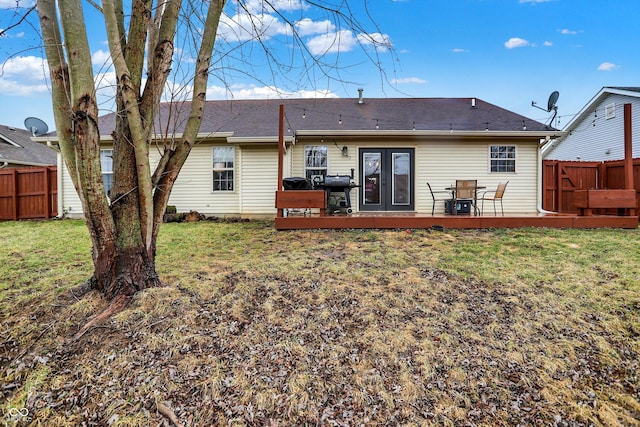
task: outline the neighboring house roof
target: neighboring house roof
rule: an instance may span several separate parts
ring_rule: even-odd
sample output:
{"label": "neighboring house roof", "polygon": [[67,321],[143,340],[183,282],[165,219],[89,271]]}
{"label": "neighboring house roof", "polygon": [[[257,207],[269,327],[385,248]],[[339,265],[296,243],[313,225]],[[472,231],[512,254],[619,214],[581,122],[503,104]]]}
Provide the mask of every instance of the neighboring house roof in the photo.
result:
{"label": "neighboring house roof", "polygon": [[56,165],[57,161],[57,152],[45,145],[31,141],[31,134],[29,131],[2,125],[0,125],[0,167],[4,164],[22,165],[29,166],[37,166]]}
{"label": "neighboring house roof", "polygon": [[[476,98],[364,98],[360,104],[359,98],[325,98],[321,99],[286,99],[207,101],[199,134],[211,134],[230,135],[234,138],[270,138],[278,136],[279,105],[285,105],[285,124],[288,134],[316,134],[323,132],[330,134],[361,134],[367,131],[436,131],[441,133],[458,132],[515,132],[524,136],[558,135],[559,131],[539,122]],[[190,103],[162,103],[156,121],[156,134],[161,134],[166,128],[181,133],[188,118]],[[116,113],[100,117],[101,135],[109,135],[114,130]]]}

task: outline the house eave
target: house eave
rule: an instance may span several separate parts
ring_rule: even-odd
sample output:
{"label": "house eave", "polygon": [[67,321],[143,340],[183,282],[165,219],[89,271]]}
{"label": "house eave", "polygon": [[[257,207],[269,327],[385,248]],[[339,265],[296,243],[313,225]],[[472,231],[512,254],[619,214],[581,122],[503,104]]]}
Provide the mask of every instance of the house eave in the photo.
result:
{"label": "house eave", "polygon": [[[279,140],[279,136],[268,136],[266,137],[228,137],[227,142],[231,144],[245,145],[248,144],[278,144]],[[294,143],[294,136],[285,136],[284,139],[285,143],[291,144]]]}
{"label": "house eave", "polygon": [[[233,136],[235,132],[204,132],[196,134],[196,140],[213,139],[227,139]],[[151,136],[152,140],[182,139],[184,133],[174,133],[172,134],[155,134]],[[41,136],[37,137],[33,137],[32,141],[36,142],[53,144],[58,145],[58,138],[55,136]],[[100,135],[100,142],[112,142],[113,140],[111,135]]]}
{"label": "house eave", "polygon": [[27,166],[45,167],[48,166],[55,166],[54,164],[46,163],[42,163],[25,161],[15,160],[3,157],[0,157],[0,162],[5,163],[18,165]]}
{"label": "house eave", "polygon": [[452,130],[384,130],[342,130],[328,129],[326,130],[300,130],[296,131],[296,136],[305,137],[341,136],[348,137],[395,137],[399,136],[404,137],[444,137],[448,138],[453,137],[485,138],[489,137],[496,138],[529,138],[533,139],[554,138],[561,136],[564,132],[556,130],[542,131],[482,131],[476,130],[472,131]]}

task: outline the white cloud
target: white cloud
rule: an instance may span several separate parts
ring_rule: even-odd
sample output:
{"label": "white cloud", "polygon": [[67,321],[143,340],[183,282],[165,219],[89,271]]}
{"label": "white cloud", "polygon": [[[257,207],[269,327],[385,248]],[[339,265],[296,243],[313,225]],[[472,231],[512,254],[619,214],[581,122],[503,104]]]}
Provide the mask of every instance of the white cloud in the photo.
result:
{"label": "white cloud", "polygon": [[504,44],[506,48],[510,49],[528,46],[530,45],[530,42],[524,39],[516,37],[512,38],[511,38],[506,42]]}
{"label": "white cloud", "polygon": [[0,94],[8,96],[28,96],[47,94],[50,88],[45,83],[33,84],[28,84],[23,81],[10,79],[0,78]]}
{"label": "white cloud", "polygon": [[314,55],[320,55],[332,53],[351,51],[357,44],[357,39],[354,37],[352,32],[348,30],[341,30],[341,31],[319,35],[308,40],[307,45],[310,51]]}
{"label": "white cloud", "polygon": [[22,8],[27,8],[31,7],[35,4],[35,0],[0,0],[0,9],[13,9],[17,7]]}
{"label": "white cloud", "polygon": [[39,80],[44,78],[44,76],[48,76],[48,66],[46,62],[43,58],[32,56],[25,56],[23,57],[19,56],[7,60],[4,64],[1,70],[1,76],[17,76],[29,80]]}
{"label": "white cloud", "polygon": [[616,64],[608,62],[604,62],[598,66],[597,70],[602,71],[612,71],[616,70],[620,68],[620,66]]}
{"label": "white cloud", "polygon": [[427,81],[421,78],[417,77],[410,77],[406,78],[393,79],[391,83],[398,84],[423,84],[427,83]]}
{"label": "white cloud", "polygon": [[244,13],[231,16],[223,15],[221,18],[218,32],[218,36],[222,37],[226,42],[236,42],[253,40],[257,38],[265,40],[279,34],[284,34],[290,32],[287,26],[278,20],[275,16],[264,14],[249,15]]}
{"label": "white cloud", "polygon": [[247,0],[245,3],[245,7],[249,12],[254,13],[258,12],[261,13],[265,12],[269,13],[273,11],[274,7],[278,11],[288,11],[303,10],[308,9],[309,6],[301,0],[270,0],[270,7],[265,7],[263,0]]}
{"label": "white cloud", "polygon": [[379,51],[386,51],[390,49],[392,45],[390,38],[387,34],[377,33],[372,33],[364,34],[358,34],[357,39],[362,45],[367,46],[374,46]]}
{"label": "white cloud", "polygon": [[548,2],[554,0],[520,0],[519,3],[530,3],[534,4]]}
{"label": "white cloud", "polygon": [[573,30],[567,29],[566,28],[564,29],[558,30],[561,34],[566,35],[575,35],[579,33],[580,31]]}
{"label": "white cloud", "polygon": [[468,50],[461,48],[456,48],[452,49],[452,52],[455,53],[465,53],[469,52]]}
{"label": "white cloud", "polygon": [[553,42],[549,41],[545,41],[543,44],[543,46],[548,47],[553,46]]}
{"label": "white cloud", "polygon": [[330,33],[335,32],[335,26],[332,22],[328,20],[320,21],[314,21],[308,18],[305,18],[295,23],[296,30],[300,36],[306,36],[314,34],[325,33]]}
{"label": "white cloud", "polygon": [[380,52],[386,51],[393,46],[388,35],[379,33],[361,34],[354,36],[350,30],[339,30],[341,31],[321,34],[308,40],[307,45],[310,51],[314,55],[322,55],[326,54],[351,51],[358,43],[364,46],[373,46]]}
{"label": "white cloud", "polygon": [[92,54],[91,59],[93,65],[100,67],[104,69],[109,69],[113,66],[112,62],[110,52],[102,50],[97,50]]}
{"label": "white cloud", "polygon": [[23,96],[37,95],[46,93],[50,90],[47,85],[47,81],[49,73],[47,63],[43,58],[32,56],[18,57],[8,59],[0,70],[0,94],[12,96],[18,95]]}
{"label": "white cloud", "polygon": [[273,99],[296,98],[338,98],[336,94],[327,90],[309,90],[289,91],[273,86],[236,85],[230,87],[214,86],[207,87],[207,99]]}

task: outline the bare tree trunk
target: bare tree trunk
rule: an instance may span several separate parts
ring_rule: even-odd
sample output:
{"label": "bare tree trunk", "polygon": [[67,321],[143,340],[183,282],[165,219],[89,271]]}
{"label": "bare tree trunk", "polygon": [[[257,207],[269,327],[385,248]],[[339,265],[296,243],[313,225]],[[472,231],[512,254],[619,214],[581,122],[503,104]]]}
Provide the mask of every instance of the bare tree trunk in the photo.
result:
{"label": "bare tree trunk", "polygon": [[[92,243],[94,274],[86,283],[89,287],[100,290],[113,303],[104,315],[123,308],[132,295],[141,290],[161,284],[155,269],[156,242],[165,209],[175,182],[192,148],[196,144],[204,113],[208,79],[218,27],[227,0],[208,0],[204,2],[189,2],[183,7],[183,0],[142,0],[126,3],[132,9],[125,14],[122,0],[103,0],[101,9],[116,77],[116,126],[113,132],[113,186],[107,198],[102,180],[100,135],[96,92],[82,0],[36,0],[51,79],[53,107],[60,149],[81,202]],[[193,85],[189,117],[181,135],[170,136],[171,129],[166,129],[165,140],[158,138],[155,142],[165,145],[153,174],[148,151],[155,135],[156,116],[163,91],[171,74],[178,21],[187,19],[193,38],[192,53],[198,52],[189,83]],[[359,22],[342,10],[349,6],[332,6],[321,1],[305,1],[355,28],[360,28]],[[293,41],[306,52],[302,38],[296,33],[296,24],[287,20],[278,10],[278,2],[264,0],[262,6],[271,10],[291,28]],[[261,15],[251,11],[249,0],[238,0],[237,7],[247,13],[257,31]],[[312,58],[312,65],[322,68],[324,62]],[[200,13],[206,11],[203,27]],[[197,18],[189,15],[197,9]]]}
{"label": "bare tree trunk", "polygon": [[142,246],[125,250],[114,247],[110,250],[101,253],[94,265],[94,273],[89,282],[89,286],[102,292],[107,299],[111,300],[119,295],[132,296],[138,291],[153,287],[160,286],[161,282],[155,270],[155,261],[147,256],[147,250]]}

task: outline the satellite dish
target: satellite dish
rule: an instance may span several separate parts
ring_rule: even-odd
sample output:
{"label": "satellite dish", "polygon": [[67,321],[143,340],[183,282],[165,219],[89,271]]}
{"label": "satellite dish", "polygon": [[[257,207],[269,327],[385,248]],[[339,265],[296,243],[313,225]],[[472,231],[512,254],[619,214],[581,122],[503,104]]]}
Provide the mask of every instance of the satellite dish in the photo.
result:
{"label": "satellite dish", "polygon": [[551,123],[555,120],[556,116],[557,116],[558,108],[556,104],[559,97],[559,91],[555,91],[550,94],[548,101],[547,109],[542,108],[536,105],[536,101],[532,101],[531,105],[534,107],[544,111],[551,112],[553,109],[554,113],[548,124],[545,126],[549,127]]}
{"label": "satellite dish", "polygon": [[556,108],[556,104],[559,97],[559,91],[555,91],[550,94],[548,101],[547,110],[549,113],[552,109]]}
{"label": "satellite dish", "polygon": [[48,132],[48,125],[42,120],[38,118],[34,117],[27,117],[24,122],[26,129],[30,131],[34,137],[44,134]]}

